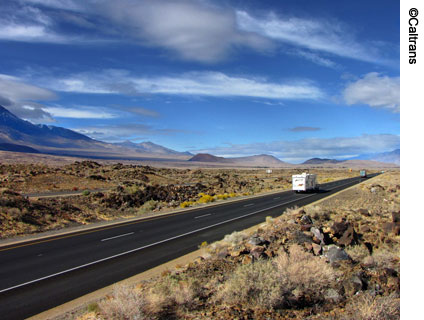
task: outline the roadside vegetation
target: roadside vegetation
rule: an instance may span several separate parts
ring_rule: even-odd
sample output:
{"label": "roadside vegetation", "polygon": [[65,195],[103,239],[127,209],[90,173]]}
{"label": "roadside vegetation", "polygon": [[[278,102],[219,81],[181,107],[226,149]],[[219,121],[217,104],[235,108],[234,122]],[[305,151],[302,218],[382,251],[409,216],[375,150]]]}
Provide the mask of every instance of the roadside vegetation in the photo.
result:
{"label": "roadside vegetation", "polygon": [[82,319],[326,319],[330,320],[355,319],[400,319],[400,183],[399,172],[388,172],[311,206],[289,209],[277,218],[268,217],[263,224],[245,231],[229,234],[220,241],[202,246],[202,255],[190,263],[162,273],[159,277],[131,286],[116,286],[112,293],[87,309],[72,314],[64,315],[63,319],[75,318]]}
{"label": "roadside vegetation", "polygon": [[[259,194],[272,191],[291,189],[291,174],[299,173],[302,169],[275,169],[270,175],[263,169],[181,169],[159,168],[137,165],[103,164],[92,161],[75,162],[61,166],[50,166],[38,164],[31,165],[23,164],[0,164],[0,239],[20,235],[29,234],[98,222],[138,216],[149,213],[158,213],[216,202],[238,197]],[[310,171],[318,174],[319,183],[326,182],[360,175],[357,170],[341,169],[315,169]],[[46,194],[60,192],[81,192],[77,195],[64,197],[41,197]],[[27,198],[25,194],[42,193],[33,197]]]}

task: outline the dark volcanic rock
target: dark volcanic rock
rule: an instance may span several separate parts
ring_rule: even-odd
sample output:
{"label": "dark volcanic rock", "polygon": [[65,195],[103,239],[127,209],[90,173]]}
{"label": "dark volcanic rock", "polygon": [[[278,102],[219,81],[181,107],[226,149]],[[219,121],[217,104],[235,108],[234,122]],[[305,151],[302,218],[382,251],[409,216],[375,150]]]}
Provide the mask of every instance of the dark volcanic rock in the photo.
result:
{"label": "dark volcanic rock", "polygon": [[340,219],[342,220],[335,221],[332,226],[331,229],[332,229],[332,233],[338,238],[342,237],[344,233],[348,228],[350,224],[348,223],[350,222],[346,222],[345,219]]}
{"label": "dark volcanic rock", "polygon": [[364,216],[368,216],[367,217],[371,216],[371,215],[367,209],[359,209],[359,213]]}
{"label": "dark volcanic rock", "polygon": [[398,212],[392,212],[392,222],[396,223],[400,223],[400,211],[396,211]]}
{"label": "dark volcanic rock", "polygon": [[349,224],[348,228],[346,230],[343,234],[341,238],[338,240],[338,244],[341,245],[346,246],[356,244],[358,243],[358,236],[354,229],[352,225]]}

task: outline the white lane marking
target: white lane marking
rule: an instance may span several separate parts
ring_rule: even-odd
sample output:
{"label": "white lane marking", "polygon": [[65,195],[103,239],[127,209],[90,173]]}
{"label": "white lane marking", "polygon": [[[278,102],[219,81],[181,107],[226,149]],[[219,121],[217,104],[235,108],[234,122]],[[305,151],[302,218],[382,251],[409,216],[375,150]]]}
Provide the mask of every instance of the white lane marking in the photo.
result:
{"label": "white lane marking", "polygon": [[134,249],[104,258],[72,268],[59,272],[40,278],[33,280],[4,289],[0,290],[0,293],[6,292],[20,287],[47,279],[73,271],[89,266],[115,258],[131,253],[145,249],[156,245],[170,241],[192,234],[205,230],[230,222],[244,218],[261,212],[281,206],[289,203],[298,201],[298,200],[310,197],[315,194],[312,194],[299,199],[295,199],[291,201],[260,210],[240,216],[220,222],[198,229],[179,235],[166,239]]}
{"label": "white lane marking", "polygon": [[202,218],[208,216],[213,215],[211,214],[205,214],[203,215],[194,217],[194,219]]}
{"label": "white lane marking", "polygon": [[244,205],[244,207],[253,206],[254,204],[255,203],[252,203]]}
{"label": "white lane marking", "polygon": [[[283,205],[301,200],[316,195],[312,194],[307,196],[300,198],[295,199],[287,202],[263,209],[250,213],[237,217],[220,222],[209,226],[198,229],[176,236],[166,239],[144,246],[111,256],[72,268],[53,274],[37,279],[30,281],[4,289],[0,290],[0,293],[6,292],[20,287],[47,279],[76,270],[92,265],[118,257],[141,250],[163,243],[183,237],[194,233],[212,228],[216,226],[220,225],[237,220],[271,209],[276,208]],[[353,182],[347,183],[341,186],[352,183]]]}
{"label": "white lane marking", "polygon": [[112,237],[103,239],[100,241],[106,241],[122,237],[127,236],[135,233],[133,232],[129,233],[123,234],[116,236]]}

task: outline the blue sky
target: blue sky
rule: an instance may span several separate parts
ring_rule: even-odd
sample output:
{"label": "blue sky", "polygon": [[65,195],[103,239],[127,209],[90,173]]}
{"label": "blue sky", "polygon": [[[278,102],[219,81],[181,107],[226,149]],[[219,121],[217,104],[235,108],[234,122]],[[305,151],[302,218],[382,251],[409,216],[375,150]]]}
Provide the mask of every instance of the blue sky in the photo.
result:
{"label": "blue sky", "polygon": [[103,141],[114,142],[129,140],[134,142],[151,141],[179,151],[206,152],[221,156],[240,156],[267,153],[289,162],[300,162],[312,157],[346,158],[368,153],[390,151],[399,147],[400,126],[399,61],[399,1],[199,1],[87,0],[7,0],[0,3],[0,103],[18,116],[35,123],[44,123],[69,128]]}

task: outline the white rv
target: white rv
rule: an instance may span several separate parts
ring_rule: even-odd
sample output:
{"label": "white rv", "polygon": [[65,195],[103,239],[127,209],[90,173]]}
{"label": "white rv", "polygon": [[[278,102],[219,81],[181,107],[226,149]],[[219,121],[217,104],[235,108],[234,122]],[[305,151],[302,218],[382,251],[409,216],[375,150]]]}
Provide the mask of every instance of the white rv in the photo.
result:
{"label": "white rv", "polygon": [[320,189],[318,187],[316,174],[303,173],[301,174],[292,176],[292,185],[293,191],[300,192],[304,192],[316,190]]}

